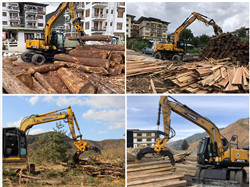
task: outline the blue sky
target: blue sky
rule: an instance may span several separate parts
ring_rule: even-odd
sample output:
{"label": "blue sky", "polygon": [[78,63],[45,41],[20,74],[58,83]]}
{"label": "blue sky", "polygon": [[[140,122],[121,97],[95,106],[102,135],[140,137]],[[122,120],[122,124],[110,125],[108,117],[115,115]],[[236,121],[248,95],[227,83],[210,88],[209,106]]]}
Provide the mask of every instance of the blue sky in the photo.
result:
{"label": "blue sky", "polygon": [[[71,106],[74,112],[78,122],[82,134],[84,139],[97,140],[111,139],[115,139],[124,138],[125,128],[125,100],[124,96],[93,96],[89,97],[85,96],[3,96],[3,127],[9,127],[14,126],[19,127],[22,119],[33,114],[41,114],[56,110],[62,109]],[[52,122],[35,126],[31,129],[29,134],[37,134],[53,130],[55,128],[56,122]],[[68,125],[61,120],[62,124],[65,124],[65,129],[70,136],[69,131]]]}
{"label": "blue sky", "polygon": [[[213,122],[220,128],[225,127],[241,118],[249,118],[249,98],[247,95],[241,96],[228,96],[224,95],[222,96],[172,96],[177,100],[186,105],[201,115],[208,118]],[[157,130],[156,120],[157,122],[158,105],[160,96],[127,96],[127,128],[129,129],[133,128],[148,130]],[[176,136],[171,140],[173,141],[185,138],[196,133],[204,132],[204,130],[182,117],[172,112],[171,115],[171,122],[172,128],[174,128],[176,132]],[[162,125],[162,117],[161,122],[160,129],[163,130]]]}

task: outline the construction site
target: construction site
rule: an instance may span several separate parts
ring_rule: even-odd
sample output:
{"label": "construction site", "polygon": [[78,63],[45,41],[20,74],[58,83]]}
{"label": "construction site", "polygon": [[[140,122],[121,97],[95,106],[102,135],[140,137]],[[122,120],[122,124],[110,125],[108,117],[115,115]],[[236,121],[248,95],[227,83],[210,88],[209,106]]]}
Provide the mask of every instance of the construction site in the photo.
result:
{"label": "construction site", "polygon": [[[170,43],[163,43],[165,42],[156,43],[155,48],[148,52],[152,55],[146,55],[137,51],[127,50],[126,62],[127,92],[130,93],[163,93],[167,94],[176,93],[191,93],[204,94],[208,93],[212,94],[233,93],[249,93],[249,43],[243,40],[237,35],[238,31],[223,33],[222,29],[216,24],[214,20],[196,12],[193,12],[175,31],[173,34],[173,41]],[[206,26],[211,26],[214,30],[214,34],[203,48],[200,53],[192,54],[187,53],[184,42],[180,40],[181,33],[196,20],[205,23]]]}
{"label": "construction site", "polygon": [[[121,94],[125,93],[125,56],[124,33],[124,24],[121,23],[125,18],[124,13],[125,7],[125,3],[99,3],[97,2],[89,4],[83,3],[70,3],[66,2],[60,4],[54,12],[47,16],[47,21],[43,20],[45,27],[40,31],[39,29],[40,38],[25,35],[25,46],[20,46],[14,48],[10,45],[4,45],[7,49],[3,49],[3,93],[16,94]],[[38,18],[41,13],[35,7],[36,3],[29,3],[25,4],[17,3],[5,3],[6,8],[6,17],[13,8],[18,12],[23,11],[27,14],[36,14],[33,17],[34,21]],[[28,29],[26,25],[14,28],[11,24],[10,28],[4,27],[5,35],[10,38],[5,38],[4,43],[22,38],[22,30]],[[64,16],[66,24],[72,24],[64,31],[58,31],[53,25]],[[35,22],[32,29],[37,31],[42,25]],[[88,19],[91,18],[90,22],[83,22],[85,14]],[[108,19],[111,14],[116,16],[112,18],[108,26]],[[117,11],[113,12],[109,11],[112,7],[117,7]],[[49,4],[39,4],[39,6],[45,7]],[[79,12],[85,9],[87,9],[86,13]],[[65,45],[71,42],[71,47]],[[91,24],[94,24],[89,33]],[[42,15],[46,14],[43,10]],[[73,33],[71,36],[67,33]],[[14,32],[18,31],[14,36]]]}

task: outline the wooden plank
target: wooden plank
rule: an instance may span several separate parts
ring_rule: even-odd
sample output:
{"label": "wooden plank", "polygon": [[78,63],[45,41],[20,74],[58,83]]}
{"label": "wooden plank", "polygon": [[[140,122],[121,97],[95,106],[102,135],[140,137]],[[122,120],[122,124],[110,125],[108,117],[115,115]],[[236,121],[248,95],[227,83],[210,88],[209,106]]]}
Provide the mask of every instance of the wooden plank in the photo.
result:
{"label": "wooden plank", "polygon": [[129,180],[134,179],[139,180],[141,178],[150,177],[154,177],[159,176],[173,174],[169,171],[159,171],[152,173],[153,172],[148,173],[144,173],[138,174],[138,172],[135,176],[135,174],[131,175],[131,174],[129,175],[128,173],[127,178]]}
{"label": "wooden plank", "polygon": [[225,91],[238,91],[238,86],[236,86],[232,85],[232,81],[235,73],[233,68],[232,70],[228,70],[228,72],[229,82],[227,86],[224,90]]}
{"label": "wooden plank", "polygon": [[169,167],[162,167],[164,168],[159,168],[141,171],[129,172],[127,172],[127,176],[132,176],[141,175],[149,173],[153,173],[160,172],[170,171],[172,169]]}
{"label": "wooden plank", "polygon": [[170,162],[169,165],[157,165],[147,166],[143,166],[136,168],[129,168],[128,167],[127,172],[131,172],[144,170],[148,170],[153,169],[165,167],[164,168],[168,167],[172,167],[171,166]]}
{"label": "wooden plank", "polygon": [[219,85],[225,88],[229,81],[229,77],[227,75],[223,80],[218,83]]}
{"label": "wooden plank", "polygon": [[151,86],[154,94],[157,94],[157,91],[156,90],[152,79],[150,79]]}
{"label": "wooden plank", "polygon": [[241,68],[237,68],[236,72],[232,81],[232,84],[235,85],[241,85],[242,83],[243,69]]}
{"label": "wooden plank", "polygon": [[146,184],[133,185],[133,187],[182,187],[186,186],[187,182],[185,180],[179,181],[181,180],[171,179],[173,180],[159,181],[153,182]]}

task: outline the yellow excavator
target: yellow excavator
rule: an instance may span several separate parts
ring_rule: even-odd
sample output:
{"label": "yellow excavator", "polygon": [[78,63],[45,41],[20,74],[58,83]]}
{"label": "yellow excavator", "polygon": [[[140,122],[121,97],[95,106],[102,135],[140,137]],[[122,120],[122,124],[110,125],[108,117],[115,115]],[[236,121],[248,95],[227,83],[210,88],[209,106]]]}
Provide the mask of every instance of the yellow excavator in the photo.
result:
{"label": "yellow excavator", "polygon": [[35,64],[36,65],[40,65],[44,64],[46,60],[53,60],[55,54],[65,53],[69,52],[65,49],[64,44],[64,37],[63,33],[52,32],[52,30],[53,26],[58,19],[65,11],[68,7],[72,21],[72,22],[76,31],[77,39],[80,45],[82,45],[83,41],[81,40],[81,36],[85,35],[84,31],[83,30],[83,24],[80,17],[77,17],[77,4],[74,2],[62,2],[57,9],[46,23],[44,30],[44,39],[38,39],[26,40],[26,48],[28,51],[23,52],[21,55],[21,59],[25,62],[31,62]]}
{"label": "yellow excavator", "polygon": [[214,32],[216,36],[222,34],[223,32],[221,28],[217,25],[213,19],[209,19],[209,18],[203,15],[196,12],[194,12],[175,30],[174,35],[173,43],[157,43],[155,47],[154,57],[157,59],[167,59],[175,61],[181,60],[182,59],[185,52],[184,47],[184,42],[179,39],[181,32],[194,22],[196,19],[205,23],[206,26],[212,26],[214,30]]}
{"label": "yellow excavator", "polygon": [[[26,138],[30,129],[34,126],[41,124],[61,120],[65,120],[68,124],[74,143],[78,150],[74,155],[73,158],[74,163],[77,164],[79,163],[79,156],[85,151],[89,150],[93,150],[100,155],[101,151],[96,147],[88,146],[87,142],[82,139],[82,134],[80,133],[80,129],[76,119],[75,115],[70,106],[63,109],[41,114],[32,115],[22,120],[21,124],[19,129],[14,127],[7,128],[3,128],[3,163],[10,164],[22,165],[27,164],[27,143]],[[79,135],[76,135],[75,126],[79,132]]]}
{"label": "yellow excavator", "polygon": [[225,180],[236,181],[242,183],[246,181],[247,175],[244,167],[249,166],[249,148],[238,148],[238,142],[234,142],[239,140],[236,135],[233,135],[230,142],[224,137],[220,134],[220,130],[218,128],[213,122],[194,111],[187,106],[179,102],[170,96],[161,96],[159,103],[158,116],[157,124],[159,128],[160,122],[160,117],[162,113],[163,119],[163,124],[164,132],[158,130],[156,144],[152,148],[148,147],[140,150],[136,156],[136,162],[140,162],[143,156],[149,153],[156,153],[164,156],[168,156],[171,162],[172,168],[175,164],[175,162],[172,153],[165,148],[166,143],[173,137],[175,136],[175,131],[171,128],[170,123],[170,116],[172,111],[190,121],[203,129],[207,132],[209,137],[206,137],[202,139],[199,145],[197,153],[197,170],[195,175],[195,179],[199,183],[207,179],[210,180]]}

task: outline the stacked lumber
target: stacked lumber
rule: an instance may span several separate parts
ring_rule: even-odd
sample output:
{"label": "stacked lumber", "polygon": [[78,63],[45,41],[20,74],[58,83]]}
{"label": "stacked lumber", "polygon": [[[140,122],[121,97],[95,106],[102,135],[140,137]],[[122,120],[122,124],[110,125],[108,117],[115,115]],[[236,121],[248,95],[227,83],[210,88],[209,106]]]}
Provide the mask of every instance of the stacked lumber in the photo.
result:
{"label": "stacked lumber", "polygon": [[181,66],[173,67],[165,71],[160,75],[163,80],[169,81],[178,87],[167,91],[166,93],[175,93],[179,92],[196,93],[228,93],[226,92],[235,93],[245,93],[249,92],[249,70],[247,67],[243,67],[229,66],[229,61],[223,61],[229,59],[225,59],[217,60],[211,59],[207,61],[196,62],[185,64]]}
{"label": "stacked lumber", "polygon": [[235,62],[239,61],[243,64],[248,64],[249,62],[249,44],[246,42],[242,41],[239,37],[235,36],[231,33],[226,33],[221,35],[214,37],[211,38],[206,47],[202,50],[201,59],[209,58],[220,59],[224,58],[229,57]]}
{"label": "stacked lumber", "polygon": [[[120,94],[124,93],[125,56],[124,45],[116,45],[111,44],[109,45],[102,45],[103,49],[96,48],[101,45],[95,45],[95,48],[92,47],[87,45],[79,46],[69,52],[69,55],[63,54],[55,55],[55,59],[54,64],[48,64],[36,67],[26,68],[21,74],[17,74],[11,71],[15,68],[11,58],[7,58],[3,60],[3,88],[7,93],[16,94],[27,94],[31,93],[50,94],[56,94],[61,93],[65,94],[69,93],[76,94]],[[123,46],[123,51],[120,49]],[[108,49],[112,48],[112,50],[105,50]]]}
{"label": "stacked lumber", "polygon": [[157,187],[164,186],[186,186],[187,182],[186,180],[183,180],[184,176],[183,174],[178,174],[172,170],[170,162],[162,161],[157,161],[155,162],[151,162],[135,164],[128,164],[127,167],[127,186],[140,187],[144,186],[142,187],[159,186]]}

